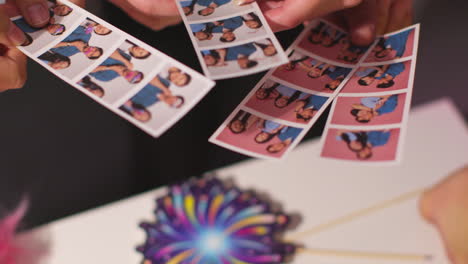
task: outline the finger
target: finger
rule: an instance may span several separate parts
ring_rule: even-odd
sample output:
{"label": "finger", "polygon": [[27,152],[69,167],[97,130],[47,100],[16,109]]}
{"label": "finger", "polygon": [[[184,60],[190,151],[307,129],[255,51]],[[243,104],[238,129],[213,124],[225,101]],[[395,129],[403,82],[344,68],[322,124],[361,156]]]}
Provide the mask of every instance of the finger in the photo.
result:
{"label": "finger", "polygon": [[413,0],[394,0],[390,10],[388,25],[387,24],[386,32],[391,32],[399,30],[412,24],[413,18]]}
{"label": "finger", "polygon": [[87,0],[71,0],[69,1],[81,7],[85,7],[86,1]]}
{"label": "finger", "polygon": [[25,34],[15,25],[14,25],[5,13],[1,12],[0,13],[0,43],[7,46],[8,47],[15,46],[23,44],[26,40]]}
{"label": "finger", "polygon": [[0,12],[0,91],[13,88],[18,88],[22,87],[26,78],[26,56],[19,51],[15,46],[25,42],[26,38],[23,32],[16,26],[12,23],[5,13]]}
{"label": "finger", "polygon": [[240,6],[241,5],[245,5],[250,4],[256,1],[254,0],[234,0],[234,2],[235,4]]}
{"label": "finger", "polygon": [[141,10],[134,7],[135,2],[131,2],[120,0],[111,0],[111,2],[127,13],[131,17],[140,23],[149,27],[154,30],[160,30],[166,27],[180,23],[182,19],[179,14],[176,6],[174,9],[170,6],[166,7],[167,13],[162,14],[158,15],[158,13],[148,14],[147,10]]}
{"label": "finger", "polygon": [[375,39],[376,35],[376,29],[378,10],[377,5],[377,1],[381,0],[365,0],[359,5],[353,8],[343,11],[347,22],[351,38],[351,42],[355,44],[355,45],[364,46],[370,45]]}
{"label": "finger", "polygon": [[15,48],[9,48],[1,44],[0,45],[4,46],[4,50],[6,47],[6,52],[0,58],[0,92],[10,89],[15,89],[23,87],[26,80],[27,73],[26,62],[27,58],[22,52]]}
{"label": "finger", "polygon": [[50,16],[46,0],[15,0],[16,4],[27,21],[31,26],[39,28],[45,26],[49,22]]}
{"label": "finger", "polygon": [[376,29],[376,34],[378,35],[382,35],[386,33],[386,28],[387,30],[389,20],[391,4],[392,4],[392,0],[379,0],[377,3],[378,13],[378,17]]}
{"label": "finger", "polygon": [[266,18],[274,30],[277,31],[293,28],[303,22],[332,13],[336,11],[353,7],[359,4],[363,0],[290,0],[278,1],[266,0],[259,3],[262,9]]}
{"label": "finger", "polygon": [[5,14],[9,17],[11,18],[12,17],[21,16],[20,11],[14,3],[6,1],[8,2],[4,3],[6,4],[0,5],[0,12],[1,12]]}

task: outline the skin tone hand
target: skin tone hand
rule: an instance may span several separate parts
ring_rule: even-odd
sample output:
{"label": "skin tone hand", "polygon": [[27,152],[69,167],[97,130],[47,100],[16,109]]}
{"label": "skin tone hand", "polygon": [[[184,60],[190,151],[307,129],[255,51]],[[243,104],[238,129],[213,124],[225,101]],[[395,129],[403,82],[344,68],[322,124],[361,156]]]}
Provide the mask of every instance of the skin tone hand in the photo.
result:
{"label": "skin tone hand", "polygon": [[[275,32],[292,28],[306,21],[316,18],[329,15],[329,19],[335,23],[349,30],[352,42],[357,45],[368,45],[374,40],[376,36],[402,28],[411,24],[412,20],[412,0],[257,0],[267,20]],[[239,4],[248,4],[253,2],[253,0],[235,0]]]}
{"label": "skin tone hand", "polygon": [[27,76],[26,65],[26,56],[16,48],[18,46],[25,42],[26,39],[24,33],[15,25],[10,21],[9,17],[15,16],[19,14],[23,15],[28,23],[34,27],[43,27],[50,21],[50,17],[46,0],[16,0],[14,1],[9,1],[5,4],[0,6],[0,91],[4,91],[10,89],[20,88],[24,85]]}
{"label": "skin tone hand", "polygon": [[120,8],[137,21],[155,30],[160,30],[166,27],[177,24],[181,22],[181,18],[177,8],[175,0],[108,0]]}
{"label": "skin tone hand", "polygon": [[442,182],[431,189],[424,194],[420,202],[421,213],[425,219],[437,227],[444,240],[448,256],[453,264],[468,264],[468,242],[467,244],[468,233],[468,167],[466,167],[451,175]]}

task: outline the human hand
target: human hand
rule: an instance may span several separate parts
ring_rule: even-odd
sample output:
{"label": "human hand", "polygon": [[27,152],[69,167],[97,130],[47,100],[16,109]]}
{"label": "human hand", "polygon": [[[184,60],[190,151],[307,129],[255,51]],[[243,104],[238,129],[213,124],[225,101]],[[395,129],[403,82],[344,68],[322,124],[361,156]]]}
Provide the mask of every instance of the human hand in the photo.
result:
{"label": "human hand", "polygon": [[[16,47],[26,42],[25,34],[15,25],[10,20],[9,18],[21,14],[31,26],[39,28],[48,24],[51,19],[48,6],[46,0],[17,0],[15,1],[9,1],[5,4],[0,6],[0,91],[4,91],[10,89],[20,88],[24,85],[27,76],[26,61],[26,56],[20,51]],[[84,0],[74,0],[75,4]]]}
{"label": "human hand", "polygon": [[177,8],[175,0],[150,0],[152,1],[144,0],[108,0],[120,8],[127,13],[127,14],[140,23],[145,25],[154,30],[160,30],[166,27],[180,23],[181,19],[180,15]]}
{"label": "human hand", "polygon": [[41,27],[46,25],[49,21],[50,17],[46,0],[18,0],[13,3],[10,1],[4,5],[0,5],[0,91],[4,91],[10,89],[20,88],[24,85],[26,78],[26,56],[15,47],[25,43],[26,37],[24,33],[15,25],[11,22],[9,17],[19,13],[23,15],[28,23],[35,27]]}
{"label": "human hand", "polygon": [[420,202],[421,213],[425,219],[437,227],[444,241],[449,258],[455,264],[468,264],[468,245],[467,241],[468,235],[468,167],[467,167],[451,175],[442,182],[424,194]]}
{"label": "human hand", "polygon": [[[367,45],[374,41],[376,36],[402,28],[411,24],[413,18],[412,11],[412,0],[257,0],[267,20],[274,31],[281,31],[295,27],[300,24],[316,18],[327,16],[333,22],[349,30],[352,42],[357,45]],[[238,4],[242,5],[254,2],[254,0],[234,0]]]}

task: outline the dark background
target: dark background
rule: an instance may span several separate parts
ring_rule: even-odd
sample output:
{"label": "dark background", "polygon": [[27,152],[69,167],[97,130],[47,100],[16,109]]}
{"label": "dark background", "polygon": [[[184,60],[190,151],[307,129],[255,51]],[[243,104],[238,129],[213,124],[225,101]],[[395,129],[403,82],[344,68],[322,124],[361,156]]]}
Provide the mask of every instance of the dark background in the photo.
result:
{"label": "dark background", "polygon": [[[23,195],[28,195],[32,203],[26,222],[29,228],[72,214],[117,200],[166,184],[192,176],[242,160],[246,157],[208,143],[208,138],[247,94],[262,76],[258,75],[218,82],[214,90],[192,111],[181,121],[160,138],[155,140],[72,87],[66,84],[35,63],[29,62],[29,79],[24,89],[0,93],[0,214],[14,207]],[[468,1],[462,0],[441,1],[437,0],[417,0],[416,4],[416,21],[423,23],[415,85],[414,106],[443,97],[451,97],[468,117],[468,28]],[[89,1],[91,11],[118,27],[193,68],[201,70],[184,27],[179,25],[159,32],[153,32],[135,23],[118,9],[102,1]],[[294,39],[300,29],[278,34],[280,41],[286,46]],[[322,132],[325,115],[309,134],[308,138],[319,136]]]}

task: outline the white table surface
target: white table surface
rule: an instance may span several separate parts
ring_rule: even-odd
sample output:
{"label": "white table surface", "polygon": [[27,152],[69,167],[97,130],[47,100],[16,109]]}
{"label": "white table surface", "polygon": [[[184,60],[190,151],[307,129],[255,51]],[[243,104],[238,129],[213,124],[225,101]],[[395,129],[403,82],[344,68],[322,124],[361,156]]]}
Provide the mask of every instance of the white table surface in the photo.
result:
{"label": "white table surface", "polygon": [[[319,158],[320,147],[318,141],[312,141],[304,144],[296,150],[283,162],[254,160],[237,164],[217,171],[218,175],[232,179],[241,187],[252,188],[267,194],[275,201],[280,203],[288,213],[300,213],[302,221],[297,228],[289,233],[300,232],[412,191],[428,187],[442,179],[450,172],[468,163],[468,131],[463,119],[449,100],[443,100],[415,109],[411,115],[402,165],[391,167],[362,166]],[[48,247],[49,255],[43,262],[48,264],[141,263],[142,257],[134,248],[145,241],[145,234],[138,226],[140,221],[153,221],[154,199],[166,192],[161,188],[141,195],[100,208],[54,222],[23,235],[22,239],[39,239]],[[418,213],[418,197],[397,205],[384,209],[297,241],[310,248],[343,250],[365,252],[383,252],[401,254],[431,255],[433,263],[447,264],[442,244],[436,230],[422,220]],[[293,263],[360,263],[408,263],[404,261],[315,256],[310,254],[298,254]]]}

